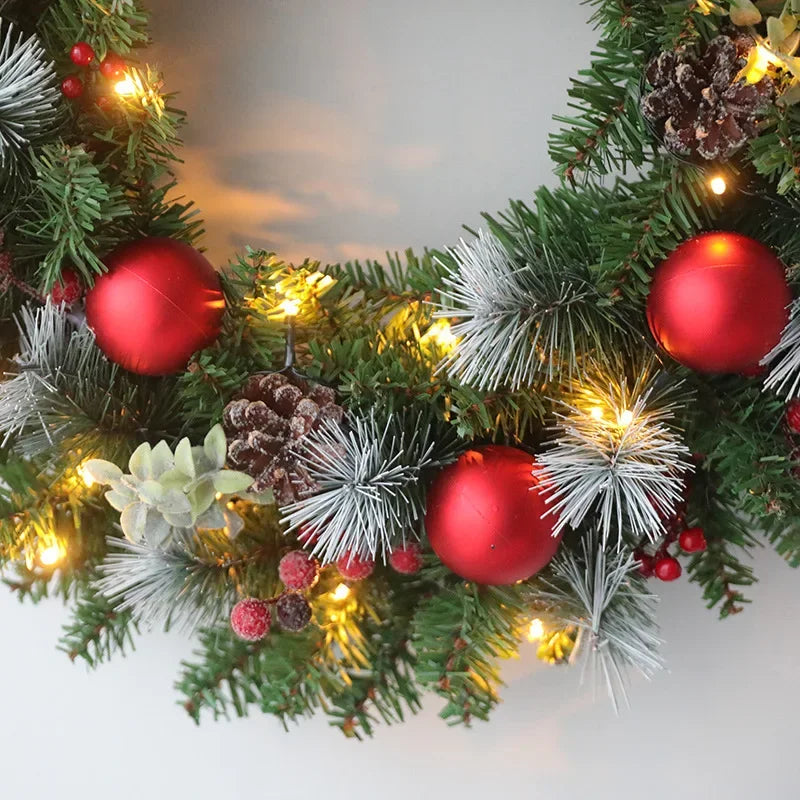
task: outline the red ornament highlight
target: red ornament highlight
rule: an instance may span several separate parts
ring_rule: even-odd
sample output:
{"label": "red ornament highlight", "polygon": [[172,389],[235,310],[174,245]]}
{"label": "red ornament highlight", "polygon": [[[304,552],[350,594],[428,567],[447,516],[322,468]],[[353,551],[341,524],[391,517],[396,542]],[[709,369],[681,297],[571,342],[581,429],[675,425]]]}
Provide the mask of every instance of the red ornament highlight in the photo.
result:
{"label": "red ornament highlight", "polygon": [[662,348],[678,362],[696,371],[714,373],[749,372],[777,344],[788,319],[788,306],[792,299],[783,264],[770,249],[755,240],[736,233],[714,232],[696,236],[683,243],[655,270],[647,305],[647,317],[651,332]]}
{"label": "red ornament highlight", "polygon": [[416,574],[423,566],[422,550],[419,544],[415,542],[407,542],[405,545],[398,547],[392,551],[389,557],[389,564],[395,571],[401,574],[408,575]]}
{"label": "red ornament highlight", "polygon": [[230,618],[231,627],[236,636],[245,641],[258,641],[266,637],[269,633],[271,625],[271,615],[269,603],[259,599],[249,598],[237,603],[232,610]]}
{"label": "red ornament highlight", "polygon": [[374,560],[368,557],[362,557],[358,555],[347,552],[337,560],[336,565],[337,569],[342,577],[347,580],[356,581],[364,580],[370,576],[374,569]]}
{"label": "red ornament highlight", "polygon": [[434,482],[428,494],[425,522],[430,543],[441,561],[456,574],[468,580],[491,585],[505,585],[529,578],[543,568],[556,553],[561,537],[552,535],[557,518],[553,515],[542,518],[548,508],[540,491],[539,469],[532,456],[516,448],[492,445],[469,451],[441,472]]}
{"label": "red ornament highlight", "polygon": [[219,279],[211,264],[198,252],[185,243],[165,238],[147,238],[123,246],[104,259],[108,272],[99,277],[86,297],[87,322],[96,335],[98,345],[108,358],[132,372],[147,375],[166,375],[182,370],[193,353],[211,344],[219,334],[224,305]]}
{"label": "red ornament highlight", "polygon": [[95,53],[92,47],[86,41],[81,41],[72,46],[70,50],[70,60],[76,65],[82,67],[88,67],[95,58]]}

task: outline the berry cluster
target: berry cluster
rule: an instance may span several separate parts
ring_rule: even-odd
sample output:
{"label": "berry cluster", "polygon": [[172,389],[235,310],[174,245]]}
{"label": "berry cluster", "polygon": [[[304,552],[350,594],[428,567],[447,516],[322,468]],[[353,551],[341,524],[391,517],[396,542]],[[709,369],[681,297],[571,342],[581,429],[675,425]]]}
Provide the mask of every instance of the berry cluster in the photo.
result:
{"label": "berry cluster", "polygon": [[707,544],[703,529],[699,527],[686,527],[686,515],[687,505],[685,497],[688,493],[688,486],[682,503],[676,508],[674,514],[666,523],[667,532],[655,553],[649,554],[640,548],[633,553],[639,564],[640,573],[645,577],[655,577],[667,583],[676,580],[682,575],[682,566],[676,557],[670,553],[670,548],[677,542],[680,550],[687,554],[705,551]]}
{"label": "berry cluster", "polygon": [[[85,70],[92,70],[96,64],[96,69],[102,77],[109,81],[120,81],[124,76],[126,63],[120,56],[110,53],[97,64],[97,59],[95,51],[89,43],[82,41],[73,45],[69,53],[70,59],[74,65]],[[65,76],[61,84],[62,94],[67,98],[75,100],[83,96],[86,90],[85,79],[76,74]],[[102,109],[110,102],[108,97],[104,95],[98,98],[97,103]]]}

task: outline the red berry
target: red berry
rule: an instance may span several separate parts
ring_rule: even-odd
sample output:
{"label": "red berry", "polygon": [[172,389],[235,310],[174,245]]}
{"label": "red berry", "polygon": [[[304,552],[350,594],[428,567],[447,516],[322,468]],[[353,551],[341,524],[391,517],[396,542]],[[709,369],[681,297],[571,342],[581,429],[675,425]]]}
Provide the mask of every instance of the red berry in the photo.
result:
{"label": "red berry", "polygon": [[665,582],[673,581],[679,578],[683,572],[680,564],[674,557],[668,556],[663,556],[656,561],[654,568],[655,576]]}
{"label": "red berry", "polygon": [[786,422],[789,429],[796,434],[800,434],[800,399],[794,399],[788,403],[786,410]]}
{"label": "red berry", "polygon": [[62,81],[61,88],[62,93],[68,98],[73,99],[79,98],[84,93],[84,86],[82,81],[76,76],[68,76]]}
{"label": "red berry", "polygon": [[59,305],[63,303],[70,306],[83,296],[84,289],[79,277],[74,270],[67,268],[62,271],[59,283],[56,283],[52,288],[49,296],[55,305]]}
{"label": "red berry", "polygon": [[703,529],[699,527],[693,527],[685,530],[680,534],[679,540],[679,544],[682,550],[687,553],[692,553],[706,550],[707,544]]}
{"label": "red berry", "polygon": [[105,95],[101,95],[101,96],[97,98],[96,104],[101,110],[106,111],[111,107],[112,103],[111,98]]}
{"label": "red berry", "polygon": [[396,572],[406,575],[411,575],[419,572],[423,565],[422,550],[419,544],[415,542],[408,542],[403,545],[396,548],[392,551],[389,557],[389,564]]}
{"label": "red berry", "polygon": [[259,599],[250,598],[239,601],[234,607],[230,616],[231,628],[238,637],[246,641],[257,641],[266,637],[269,632],[271,623],[271,616],[269,604],[265,601]]}
{"label": "red berry", "polygon": [[295,550],[284,555],[279,564],[279,576],[282,583],[290,590],[306,590],[312,588],[316,583],[319,577],[319,563],[314,557],[302,550]]}
{"label": "red berry", "polygon": [[654,564],[655,560],[650,556],[641,551],[634,551],[634,557],[639,563],[639,572],[643,577],[648,578],[652,576],[654,572]]}
{"label": "red berry", "polygon": [[100,71],[103,76],[109,80],[120,79],[124,76],[126,65],[124,60],[118,56],[110,53],[100,64]]}
{"label": "red berry", "polygon": [[70,51],[70,58],[75,65],[83,67],[88,67],[95,57],[95,53],[92,47],[85,41],[82,41],[74,44]]}
{"label": "red berry", "polygon": [[337,560],[336,565],[339,572],[344,579],[355,581],[359,581],[367,578],[372,574],[374,567],[374,560],[368,557],[362,557],[357,554],[352,554],[348,551],[341,557]]}
{"label": "red berry", "polygon": [[299,632],[305,629],[311,621],[312,615],[312,609],[308,602],[302,595],[292,592],[286,592],[278,598],[276,605],[276,617],[279,624],[284,630],[292,632]]}

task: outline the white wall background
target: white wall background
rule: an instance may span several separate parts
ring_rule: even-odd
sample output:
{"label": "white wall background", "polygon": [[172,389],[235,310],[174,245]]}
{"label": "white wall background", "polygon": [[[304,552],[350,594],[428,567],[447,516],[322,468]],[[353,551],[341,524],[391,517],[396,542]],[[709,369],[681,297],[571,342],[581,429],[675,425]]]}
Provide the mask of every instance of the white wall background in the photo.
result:
{"label": "white wall background", "polygon": [[[663,631],[671,673],[632,686],[633,709],[617,720],[602,697],[595,704],[575,671],[545,667],[535,660],[532,646],[506,668],[505,702],[488,725],[450,731],[437,719],[438,701],[431,697],[423,714],[362,744],[346,740],[320,717],[286,734],[271,717],[194,727],[174,701],[173,675],[192,645],[176,636],[142,636],[136,653],[89,674],[53,648],[65,613],[56,603],[27,608],[0,591],[3,651],[0,657],[0,796],[12,798],[254,798],[476,798],[497,797],[687,800],[798,797],[798,686],[800,578],[765,548],[755,561],[762,582],[752,590],[754,605],[723,624],[703,608],[697,587],[683,582],[663,587]],[[226,0],[152,0],[158,59],[191,116],[183,186],[206,214],[211,252],[219,263],[244,242],[274,247],[289,258],[379,256],[385,249],[448,243],[460,236],[460,223],[477,224],[480,209],[502,209],[507,197],[526,197],[551,175],[544,142],[552,114],[564,110],[567,78],[586,62],[595,37],[583,24],[589,12],[577,1],[479,0]]]}

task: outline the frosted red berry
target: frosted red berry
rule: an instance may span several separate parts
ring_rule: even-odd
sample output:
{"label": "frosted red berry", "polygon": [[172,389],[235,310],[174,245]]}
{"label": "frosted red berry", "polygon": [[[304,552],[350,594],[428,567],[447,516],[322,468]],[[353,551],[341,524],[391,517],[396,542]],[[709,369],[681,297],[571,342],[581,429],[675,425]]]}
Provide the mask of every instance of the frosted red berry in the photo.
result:
{"label": "frosted red berry", "polygon": [[61,90],[63,95],[70,99],[77,99],[83,94],[84,90],[83,82],[76,76],[68,76],[62,81]]}
{"label": "frosted red berry", "polygon": [[679,545],[684,552],[689,553],[704,551],[708,545],[702,528],[698,527],[693,527],[685,530],[679,535]]}
{"label": "frosted red berry", "polygon": [[406,575],[411,575],[419,572],[423,565],[422,550],[419,544],[415,542],[409,542],[393,550],[389,557],[389,564],[396,572]]}
{"label": "frosted red berry", "polygon": [[312,588],[319,579],[319,563],[314,557],[302,550],[295,550],[284,555],[279,564],[279,576],[282,583],[290,590],[306,590]]}
{"label": "frosted red berry", "polygon": [[88,67],[95,57],[95,53],[92,47],[86,41],[81,41],[72,46],[70,50],[70,58],[75,65],[82,67]]}
{"label": "frosted red berry", "polygon": [[311,621],[312,615],[312,610],[310,605],[302,595],[292,592],[286,592],[279,597],[276,603],[276,618],[282,629],[291,632],[299,632],[305,629]]}
{"label": "frosted red berry", "polygon": [[682,573],[682,569],[680,564],[674,557],[668,556],[664,556],[657,560],[654,567],[654,571],[657,578],[666,582],[674,581],[680,577]]}
{"label": "frosted red berry", "polygon": [[230,618],[231,627],[236,636],[246,641],[257,641],[266,637],[270,631],[271,621],[270,605],[261,599],[248,598],[237,603],[232,610]]}
{"label": "frosted red berry", "polygon": [[800,399],[794,399],[786,406],[786,423],[788,427],[793,433],[800,434]]}
{"label": "frosted red berry", "polygon": [[374,567],[374,560],[368,557],[362,557],[358,555],[347,552],[337,560],[336,565],[338,570],[342,577],[348,580],[357,581],[364,580],[372,574]]}
{"label": "frosted red berry", "polygon": [[52,301],[56,305],[60,305],[63,303],[70,306],[83,296],[84,288],[79,277],[75,271],[71,269],[64,269],[61,274],[60,281],[53,286],[49,295]]}
{"label": "frosted red berry", "polygon": [[123,78],[126,65],[124,60],[118,56],[110,53],[106,58],[101,61],[100,66],[100,72],[105,78],[111,80]]}

